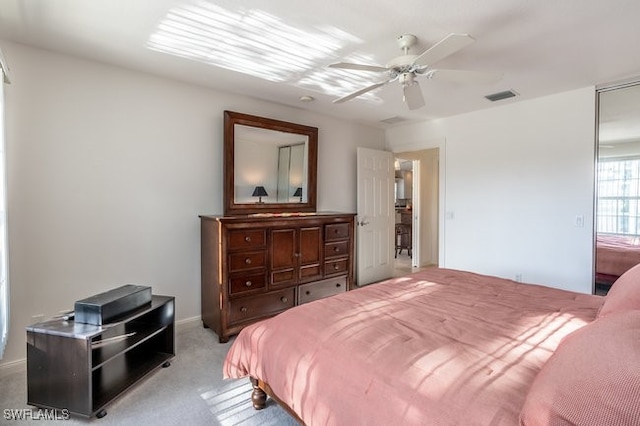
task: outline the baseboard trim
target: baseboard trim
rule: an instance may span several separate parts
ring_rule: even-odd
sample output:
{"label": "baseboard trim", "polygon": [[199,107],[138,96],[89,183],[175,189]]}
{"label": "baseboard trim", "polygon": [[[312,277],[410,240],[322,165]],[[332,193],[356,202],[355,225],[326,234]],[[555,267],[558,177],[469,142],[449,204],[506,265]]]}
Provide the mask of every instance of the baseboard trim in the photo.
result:
{"label": "baseboard trim", "polygon": [[201,316],[195,316],[189,318],[183,319],[175,322],[175,330],[176,332],[189,330],[199,325],[201,325]]}
{"label": "baseboard trim", "polygon": [[[24,359],[20,359],[0,364],[0,377],[4,377],[11,374],[18,373],[26,371],[26,358],[22,358]],[[175,334],[185,332],[201,324],[201,316],[195,316],[188,318],[179,320],[175,322]]]}
{"label": "baseboard trim", "polygon": [[26,358],[21,359],[0,364],[0,377],[4,377],[11,374],[18,373],[26,371]]}

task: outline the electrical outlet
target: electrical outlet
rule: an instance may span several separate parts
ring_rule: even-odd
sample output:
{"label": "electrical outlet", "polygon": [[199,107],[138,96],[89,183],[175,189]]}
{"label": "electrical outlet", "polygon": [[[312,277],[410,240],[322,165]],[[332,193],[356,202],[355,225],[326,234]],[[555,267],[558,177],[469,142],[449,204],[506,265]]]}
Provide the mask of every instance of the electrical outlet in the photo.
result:
{"label": "electrical outlet", "polygon": [[582,215],[577,215],[575,218],[575,226],[580,228],[584,227],[584,216]]}
{"label": "electrical outlet", "polygon": [[522,274],[519,273],[515,275],[515,281],[520,282],[522,282]]}

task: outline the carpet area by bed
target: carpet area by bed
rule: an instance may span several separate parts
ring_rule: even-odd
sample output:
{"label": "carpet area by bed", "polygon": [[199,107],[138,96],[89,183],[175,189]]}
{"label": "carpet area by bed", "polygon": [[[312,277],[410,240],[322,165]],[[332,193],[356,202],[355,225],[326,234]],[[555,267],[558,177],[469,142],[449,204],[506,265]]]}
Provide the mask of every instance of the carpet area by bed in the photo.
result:
{"label": "carpet area by bed", "polygon": [[[226,344],[220,344],[216,335],[196,322],[176,334],[176,356],[169,368],[159,370],[135,386],[106,408],[108,415],[101,419],[88,419],[73,417],[69,420],[51,420],[43,423],[70,426],[92,424],[100,426],[134,426],[197,425],[290,426],[298,425],[282,408],[272,401],[261,411],[254,410],[250,401],[251,386],[247,379],[222,380],[222,363],[233,340]],[[30,425],[43,424],[42,418],[37,421],[38,409],[27,404],[26,371],[9,374],[0,378],[0,424]],[[24,420],[8,420],[6,416],[12,413],[23,415],[27,409],[32,417]]]}

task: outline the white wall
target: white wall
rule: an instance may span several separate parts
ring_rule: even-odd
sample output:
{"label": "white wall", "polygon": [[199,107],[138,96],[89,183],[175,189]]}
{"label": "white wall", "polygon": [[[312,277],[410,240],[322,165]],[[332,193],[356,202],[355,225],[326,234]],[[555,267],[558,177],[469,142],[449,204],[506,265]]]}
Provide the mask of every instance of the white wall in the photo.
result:
{"label": "white wall", "polygon": [[11,323],[9,343],[2,365],[25,357],[25,328],[37,314],[49,317],[73,306],[74,301],[127,283],[150,285],[155,293],[177,297],[177,320],[200,316],[200,251],[198,214],[222,214],[222,163],[223,113],[226,109],[319,127],[318,210],[356,211],[356,146],[383,149],[384,132],[300,110],[210,90],[132,71],[38,50],[7,42],[0,43],[12,70],[12,84],[6,87],[6,98],[11,298]]}
{"label": "white wall", "polygon": [[[524,282],[537,283],[591,294],[593,259],[593,226],[595,119],[595,87],[587,88],[502,106],[430,122],[397,127],[387,130],[387,144],[393,151],[425,148],[432,147],[432,140],[444,140],[441,152],[442,186],[444,190],[441,212],[441,266],[490,274],[513,279],[520,273]],[[576,216],[584,216],[584,227],[576,227]]]}

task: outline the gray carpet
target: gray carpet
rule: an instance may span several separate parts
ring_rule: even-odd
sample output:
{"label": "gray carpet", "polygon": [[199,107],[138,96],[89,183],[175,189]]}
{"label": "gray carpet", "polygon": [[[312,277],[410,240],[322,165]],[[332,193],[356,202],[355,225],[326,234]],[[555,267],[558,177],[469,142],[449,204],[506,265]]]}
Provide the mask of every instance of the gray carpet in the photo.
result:
{"label": "gray carpet", "polygon": [[[44,421],[44,424],[82,425],[91,423],[99,426],[124,425],[144,426],[149,425],[219,425],[223,426],[240,425],[244,426],[263,425],[293,426],[298,424],[270,398],[265,409],[256,412],[251,405],[251,386],[248,379],[222,380],[222,363],[231,343],[221,345],[213,332],[198,325],[191,325],[176,334],[176,356],[168,368],[157,370],[106,407],[107,415],[101,419],[88,419],[73,417],[69,420]],[[0,425],[14,425],[43,424],[43,420],[7,420],[5,409],[30,409],[35,417],[38,409],[27,405],[26,371],[0,377]]]}

